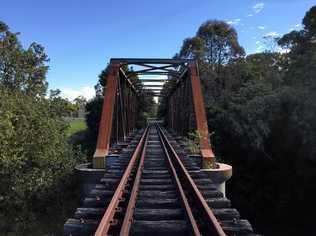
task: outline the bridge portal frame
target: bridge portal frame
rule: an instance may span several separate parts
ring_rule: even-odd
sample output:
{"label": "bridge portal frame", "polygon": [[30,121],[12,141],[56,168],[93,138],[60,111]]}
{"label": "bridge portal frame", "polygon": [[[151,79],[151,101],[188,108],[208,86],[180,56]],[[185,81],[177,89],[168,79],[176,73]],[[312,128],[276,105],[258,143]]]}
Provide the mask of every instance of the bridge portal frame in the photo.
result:
{"label": "bridge portal frame", "polygon": [[[117,99],[121,92],[119,79],[122,74],[123,76],[129,86],[136,94],[137,92],[129,80],[130,73],[125,74],[121,68],[124,65],[135,65],[142,68],[134,71],[130,74],[145,75],[169,75],[177,78],[178,82],[181,82],[186,77],[188,77],[192,89],[191,91],[195,116],[196,125],[196,129],[200,136],[199,145],[201,154],[203,161],[203,168],[209,168],[214,161],[215,156],[213,152],[210,144],[208,127],[203,98],[201,85],[198,70],[198,66],[196,60],[186,59],[179,59],[129,58],[112,58],[108,67],[108,72],[105,78],[107,84],[104,91],[104,99],[101,118],[99,127],[99,131],[96,150],[93,157],[93,168],[104,168],[105,164],[104,161],[107,154],[108,156],[111,141],[112,129],[114,117],[114,111],[116,107]],[[127,119],[127,115],[134,115],[133,119],[136,119],[137,114],[127,114],[125,108],[121,108],[120,113],[125,112],[125,120],[121,119],[123,130],[122,138],[125,139],[127,132],[130,132],[135,126],[135,122],[127,129],[123,127],[126,126]],[[137,107],[137,99],[133,99],[133,101],[128,101],[129,105],[129,109]],[[163,96],[163,95],[155,91],[154,96]],[[155,79],[147,78],[148,82],[155,82]],[[170,100],[172,99],[172,93],[167,95]],[[157,79],[156,82],[164,82],[161,79]],[[155,86],[151,89],[157,90],[157,86]],[[174,122],[171,123],[171,128],[175,128],[173,126]],[[146,82],[146,79],[141,79],[141,81]],[[174,116],[169,118],[174,121]],[[171,116],[175,114],[171,112]]]}

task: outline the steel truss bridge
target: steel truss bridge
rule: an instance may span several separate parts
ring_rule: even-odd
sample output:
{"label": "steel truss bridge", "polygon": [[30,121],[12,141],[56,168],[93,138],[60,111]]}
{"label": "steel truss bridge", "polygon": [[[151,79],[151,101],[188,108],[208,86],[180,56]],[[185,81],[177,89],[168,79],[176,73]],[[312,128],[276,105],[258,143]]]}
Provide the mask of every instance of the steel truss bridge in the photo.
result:
{"label": "steel truss bridge", "polygon": [[[93,159],[93,168],[89,170],[89,175],[95,170],[103,170],[102,175],[91,187],[83,198],[81,205],[70,219],[64,224],[64,235],[179,235],[255,235],[249,222],[241,219],[237,210],[231,207],[231,203],[220,190],[209,174],[214,164],[214,154],[210,144],[208,128],[197,64],[195,60],[115,58],[110,61],[106,75],[106,86],[104,90],[104,101],[96,149]],[[165,128],[154,121],[149,122],[147,126],[141,129],[136,129],[140,106],[139,101],[140,93],[131,80],[136,74],[143,84],[142,96],[164,97],[167,102],[167,107],[165,115],[167,122]],[[195,129],[199,135],[199,157],[191,155],[183,140],[183,136]],[[172,80],[172,88],[164,91],[164,84]],[[133,70],[126,70],[122,69],[133,66]]]}

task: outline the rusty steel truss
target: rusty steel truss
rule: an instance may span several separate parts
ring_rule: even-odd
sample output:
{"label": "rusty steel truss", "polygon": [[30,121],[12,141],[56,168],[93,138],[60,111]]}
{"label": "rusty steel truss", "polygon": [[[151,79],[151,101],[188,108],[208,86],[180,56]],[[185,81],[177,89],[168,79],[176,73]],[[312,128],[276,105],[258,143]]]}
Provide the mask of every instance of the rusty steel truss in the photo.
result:
{"label": "rusty steel truss", "polygon": [[[138,92],[130,81],[131,76],[138,75],[143,85],[143,91],[142,95],[161,97],[165,96],[168,101],[167,116],[168,127],[173,129],[182,135],[193,129],[197,131],[200,137],[199,141],[199,145],[203,159],[203,167],[208,168],[214,160],[214,156],[209,139],[209,134],[200,81],[196,61],[192,60],[173,59],[123,58],[115,58],[110,60],[106,77],[106,86],[104,92],[104,100],[97,143],[93,164],[94,168],[104,168],[104,164],[105,156],[108,154],[111,143],[115,142],[124,141],[125,137],[136,127],[136,123],[138,116]],[[176,86],[167,94],[162,93],[164,83],[171,78],[176,79]],[[133,66],[133,70],[125,72],[121,68],[126,65]],[[155,78],[154,75],[162,75],[166,77]]]}

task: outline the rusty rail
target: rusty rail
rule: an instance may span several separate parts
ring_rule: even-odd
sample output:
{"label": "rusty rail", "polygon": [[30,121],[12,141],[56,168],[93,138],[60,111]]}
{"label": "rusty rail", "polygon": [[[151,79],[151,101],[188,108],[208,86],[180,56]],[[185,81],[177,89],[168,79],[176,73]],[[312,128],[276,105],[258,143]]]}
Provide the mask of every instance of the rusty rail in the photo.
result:
{"label": "rusty rail", "polygon": [[146,151],[147,143],[149,132],[147,132],[144,144],[142,151],[141,157],[137,171],[137,172],[132,190],[130,198],[125,215],[121,229],[120,234],[121,236],[128,235],[129,235],[131,225],[134,211],[138,192],[143,168],[144,164],[145,155]]}
{"label": "rusty rail", "polygon": [[114,216],[118,209],[118,206],[126,189],[127,185],[127,183],[131,175],[132,170],[139,156],[142,151],[148,131],[148,127],[147,127],[139,142],[133,155],[127,167],[121,180],[105,213],[95,233],[95,236],[103,236],[108,234],[108,231],[111,225],[115,222],[114,220]]}
{"label": "rusty rail", "polygon": [[223,230],[212,211],[206,202],[204,198],[188,172],[182,163],[180,159],[160,127],[158,126],[159,133],[166,148],[168,153],[172,157],[172,161],[174,165],[177,169],[179,174],[184,182],[185,186],[190,194],[194,199],[194,207],[198,208],[199,214],[202,214],[203,220],[206,230],[202,230],[205,232],[200,232],[204,235],[218,235],[222,236],[226,235]]}
{"label": "rusty rail", "polygon": [[[191,230],[192,235],[216,235],[223,236],[225,234],[219,223],[192,179],[175,151],[168,140],[162,129],[157,124],[156,126],[161,143],[172,175],[176,185],[177,191]],[[127,182],[131,179],[132,169],[137,168],[136,175],[133,182],[133,186],[130,195],[123,222],[120,228],[120,235],[124,236],[129,234],[133,220],[133,216],[141,179],[144,163],[149,131],[149,127],[147,127],[129,163],[109,205],[100,223],[95,235],[98,236],[108,235],[111,225],[115,224],[115,220],[114,218],[123,195],[126,190]],[[187,191],[191,194],[186,194]]]}
{"label": "rusty rail", "polygon": [[177,189],[181,197],[182,203],[184,205],[185,211],[193,232],[191,232],[195,234],[193,235],[202,235],[199,229],[196,221],[194,217],[187,198],[185,195],[185,193],[182,184],[181,184],[177,173],[172,161],[165,143],[164,144],[162,133],[160,132],[158,132],[163,148],[165,152],[166,158],[167,156],[168,161],[171,171],[176,183]]}
{"label": "rusty rail", "polygon": [[[147,143],[148,134],[147,133],[145,144],[139,165],[134,184],[127,209],[125,215],[121,230],[120,235],[123,236],[129,235],[131,224],[133,220],[133,215],[135,207],[137,196],[139,189],[140,181],[142,173],[145,156],[145,154]],[[159,133],[160,140],[163,146],[164,151],[167,158],[168,162],[170,168],[178,190],[182,204],[185,210],[185,212],[192,229],[192,233],[195,235],[201,235],[189,204],[184,192],[178,176],[172,162],[165,145],[160,134]]]}

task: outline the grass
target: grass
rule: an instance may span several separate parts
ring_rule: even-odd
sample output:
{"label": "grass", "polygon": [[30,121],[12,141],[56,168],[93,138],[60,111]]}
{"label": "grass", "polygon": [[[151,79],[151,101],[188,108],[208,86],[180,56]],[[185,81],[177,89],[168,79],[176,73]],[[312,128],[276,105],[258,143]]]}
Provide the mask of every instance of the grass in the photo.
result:
{"label": "grass", "polygon": [[87,127],[87,126],[84,120],[82,119],[74,119],[69,121],[69,126],[66,132],[67,132],[67,136],[69,137],[78,132],[85,130]]}

